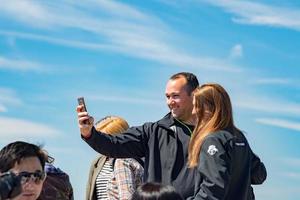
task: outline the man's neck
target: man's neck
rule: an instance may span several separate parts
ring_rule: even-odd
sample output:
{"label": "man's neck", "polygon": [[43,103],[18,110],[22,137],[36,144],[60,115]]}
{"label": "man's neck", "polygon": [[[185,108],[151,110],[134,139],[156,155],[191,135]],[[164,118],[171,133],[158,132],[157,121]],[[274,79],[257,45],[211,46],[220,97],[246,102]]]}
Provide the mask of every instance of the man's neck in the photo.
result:
{"label": "man's neck", "polygon": [[195,126],[196,124],[196,117],[195,116],[191,116],[190,118],[184,120],[176,118],[178,120],[183,123],[187,125]]}

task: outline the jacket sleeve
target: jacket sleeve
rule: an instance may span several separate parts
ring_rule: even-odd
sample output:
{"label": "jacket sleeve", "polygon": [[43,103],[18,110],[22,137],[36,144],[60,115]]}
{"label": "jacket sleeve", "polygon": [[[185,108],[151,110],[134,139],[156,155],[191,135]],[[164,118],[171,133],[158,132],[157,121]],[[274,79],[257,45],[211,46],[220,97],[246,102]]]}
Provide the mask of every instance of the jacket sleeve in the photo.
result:
{"label": "jacket sleeve", "polygon": [[251,184],[262,184],[265,180],[267,176],[267,172],[265,167],[263,163],[261,161],[258,156],[257,156],[252,152],[251,169]]}
{"label": "jacket sleeve", "polygon": [[205,139],[205,140],[201,148],[199,159],[198,163],[197,172],[201,176],[199,185],[198,183],[198,188],[196,188],[194,199],[197,200],[217,200],[222,199],[226,194],[229,176],[228,172],[230,161],[227,153],[226,148],[220,139],[213,137],[209,137]]}
{"label": "jacket sleeve", "polygon": [[87,138],[89,139],[81,138],[88,143],[88,145],[101,154],[105,155],[109,157],[117,158],[138,157],[144,157],[147,150],[147,142],[148,140],[147,133],[149,133],[149,124],[145,124],[142,126],[136,127],[132,127],[120,134],[115,135],[111,135],[99,132],[93,127],[91,131],[92,131],[91,137]]}

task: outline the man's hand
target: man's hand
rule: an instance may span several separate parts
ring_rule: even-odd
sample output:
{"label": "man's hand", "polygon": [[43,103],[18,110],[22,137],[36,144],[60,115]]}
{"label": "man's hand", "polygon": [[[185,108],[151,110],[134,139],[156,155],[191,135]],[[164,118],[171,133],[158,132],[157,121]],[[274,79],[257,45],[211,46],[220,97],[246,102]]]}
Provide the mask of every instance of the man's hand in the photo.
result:
{"label": "man's hand", "polygon": [[77,111],[78,121],[78,127],[79,125],[81,135],[85,138],[89,138],[91,135],[91,128],[92,130],[94,120],[93,117],[89,116],[87,112],[82,112],[83,106],[84,105],[78,105],[76,111]]}

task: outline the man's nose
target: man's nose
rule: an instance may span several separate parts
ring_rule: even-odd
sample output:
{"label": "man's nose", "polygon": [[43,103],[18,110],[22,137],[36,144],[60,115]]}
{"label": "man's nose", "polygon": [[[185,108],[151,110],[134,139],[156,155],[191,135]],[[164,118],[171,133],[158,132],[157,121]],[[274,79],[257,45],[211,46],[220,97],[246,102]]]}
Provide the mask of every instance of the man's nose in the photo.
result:
{"label": "man's nose", "polygon": [[170,105],[174,105],[176,103],[173,98],[169,98],[168,101],[169,106]]}
{"label": "man's nose", "polygon": [[31,180],[27,182],[23,185],[23,188],[26,190],[32,190],[34,188],[35,182],[32,180]]}

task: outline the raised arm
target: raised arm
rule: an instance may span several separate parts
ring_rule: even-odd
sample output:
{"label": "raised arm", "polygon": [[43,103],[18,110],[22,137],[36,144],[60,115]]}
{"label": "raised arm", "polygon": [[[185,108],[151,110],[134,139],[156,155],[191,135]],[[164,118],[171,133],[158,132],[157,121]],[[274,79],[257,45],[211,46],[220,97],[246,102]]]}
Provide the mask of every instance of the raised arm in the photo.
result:
{"label": "raised arm", "polygon": [[120,134],[115,135],[111,135],[99,132],[94,128],[93,123],[93,117],[89,116],[87,112],[81,112],[82,106],[78,106],[77,109],[78,118],[78,122],[82,139],[86,141],[94,150],[104,155],[111,157],[119,158],[144,157],[146,152],[148,151],[147,147],[148,135],[151,131],[151,123],[145,124],[142,126],[129,128],[128,130]]}

